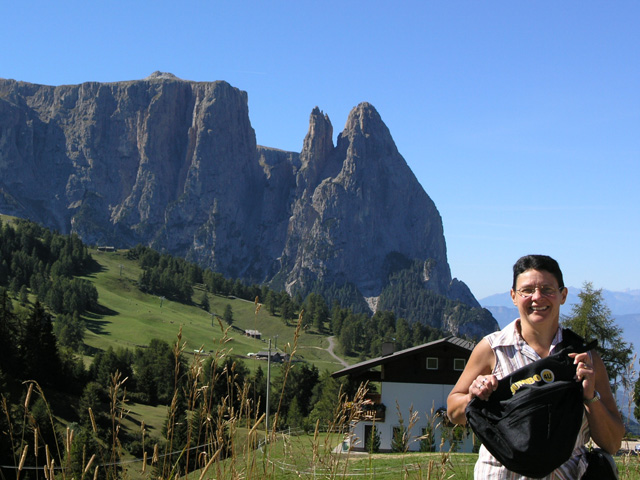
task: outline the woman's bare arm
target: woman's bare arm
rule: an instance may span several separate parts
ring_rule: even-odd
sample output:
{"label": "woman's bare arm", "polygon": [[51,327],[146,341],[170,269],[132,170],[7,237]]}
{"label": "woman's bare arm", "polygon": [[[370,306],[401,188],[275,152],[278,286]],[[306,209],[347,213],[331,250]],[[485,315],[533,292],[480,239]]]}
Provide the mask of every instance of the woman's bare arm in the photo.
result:
{"label": "woman's bare arm", "polygon": [[447,413],[451,422],[458,424],[466,424],[465,409],[468,404],[474,396],[479,396],[486,400],[497,387],[497,379],[492,374],[495,363],[495,355],[488,342],[484,338],[476,346],[471,354],[466,366],[453,389],[450,393],[447,400]]}
{"label": "woman's bare arm", "polygon": [[[620,448],[625,429],[618,409],[610,387],[610,383],[604,363],[599,355],[593,350],[592,355],[595,384],[590,384],[589,379],[583,381],[585,400],[585,407],[592,439],[599,446],[611,454],[615,454]],[[589,402],[595,395],[596,390],[600,396],[600,401]]]}

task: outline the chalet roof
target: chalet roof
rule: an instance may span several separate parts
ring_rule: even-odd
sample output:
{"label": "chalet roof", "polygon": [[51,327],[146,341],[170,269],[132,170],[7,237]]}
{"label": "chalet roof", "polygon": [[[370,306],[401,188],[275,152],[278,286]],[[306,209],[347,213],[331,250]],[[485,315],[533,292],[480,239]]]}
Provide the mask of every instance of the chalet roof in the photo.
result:
{"label": "chalet roof", "polygon": [[254,355],[261,357],[268,357],[270,354],[272,358],[273,357],[277,356],[279,357],[282,355],[281,354],[275,351],[271,352],[266,351],[262,350],[263,351],[259,351]]}
{"label": "chalet roof", "polygon": [[400,358],[432,349],[445,343],[467,350],[472,351],[475,345],[474,343],[454,336],[450,336],[441,339],[379,357],[355,364],[341,370],[332,373],[332,377],[341,377],[341,376],[358,374],[380,365],[396,361]]}

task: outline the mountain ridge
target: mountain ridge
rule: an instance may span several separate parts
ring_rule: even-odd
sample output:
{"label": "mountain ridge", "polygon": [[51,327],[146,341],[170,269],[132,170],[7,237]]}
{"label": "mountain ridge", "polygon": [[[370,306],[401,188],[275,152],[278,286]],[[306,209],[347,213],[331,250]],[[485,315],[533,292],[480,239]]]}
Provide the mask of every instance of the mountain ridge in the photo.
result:
{"label": "mountain ridge", "polygon": [[[602,296],[607,305],[611,310],[613,314],[623,315],[640,313],[640,290],[636,289],[628,289],[621,291],[615,291],[609,290],[602,288]],[[509,292],[505,292],[491,295],[478,300],[485,307],[513,307]],[[578,295],[583,289],[569,286],[566,305],[570,305],[578,303],[579,299]]]}

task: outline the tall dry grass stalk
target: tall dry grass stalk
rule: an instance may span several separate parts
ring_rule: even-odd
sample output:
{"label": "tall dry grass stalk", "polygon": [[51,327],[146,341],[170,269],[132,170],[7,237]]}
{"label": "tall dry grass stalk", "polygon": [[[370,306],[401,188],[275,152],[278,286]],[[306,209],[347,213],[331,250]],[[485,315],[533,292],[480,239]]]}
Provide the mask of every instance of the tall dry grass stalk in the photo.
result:
{"label": "tall dry grass stalk", "polygon": [[[301,329],[304,312],[304,310],[300,310],[298,319],[294,333],[293,342],[286,345],[284,349],[289,355],[289,360],[285,363],[285,367],[283,375],[283,383],[280,395],[280,400],[274,416],[271,425],[267,425],[267,429],[268,441],[271,442],[275,440],[274,436],[276,431],[282,407],[282,403],[287,380],[293,364],[293,360],[294,356],[297,351],[298,343],[302,329]],[[256,314],[260,310],[256,309]]]}

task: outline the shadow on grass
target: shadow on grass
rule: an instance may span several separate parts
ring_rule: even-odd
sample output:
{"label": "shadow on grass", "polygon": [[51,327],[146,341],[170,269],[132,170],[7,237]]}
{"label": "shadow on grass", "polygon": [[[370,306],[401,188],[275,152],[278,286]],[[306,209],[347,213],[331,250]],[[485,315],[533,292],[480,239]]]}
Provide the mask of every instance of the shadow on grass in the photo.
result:
{"label": "shadow on grass", "polygon": [[119,315],[119,312],[100,304],[91,312],[87,312],[86,315],[89,318],[94,318],[98,319],[107,316],[115,316]]}
{"label": "shadow on grass", "polygon": [[105,328],[108,322],[109,321],[96,319],[86,318],[85,321],[86,328],[95,334],[100,335],[108,335],[108,332],[105,331]]}
{"label": "shadow on grass", "polygon": [[107,271],[107,269],[99,263],[92,257],[88,264],[84,275],[91,278],[95,278],[97,274],[102,273]]}
{"label": "shadow on grass", "polygon": [[85,312],[84,317],[86,328],[95,334],[102,335],[108,334],[105,330],[105,325],[110,322],[104,318],[106,317],[119,315],[120,313],[103,305],[99,305],[91,312]]}

